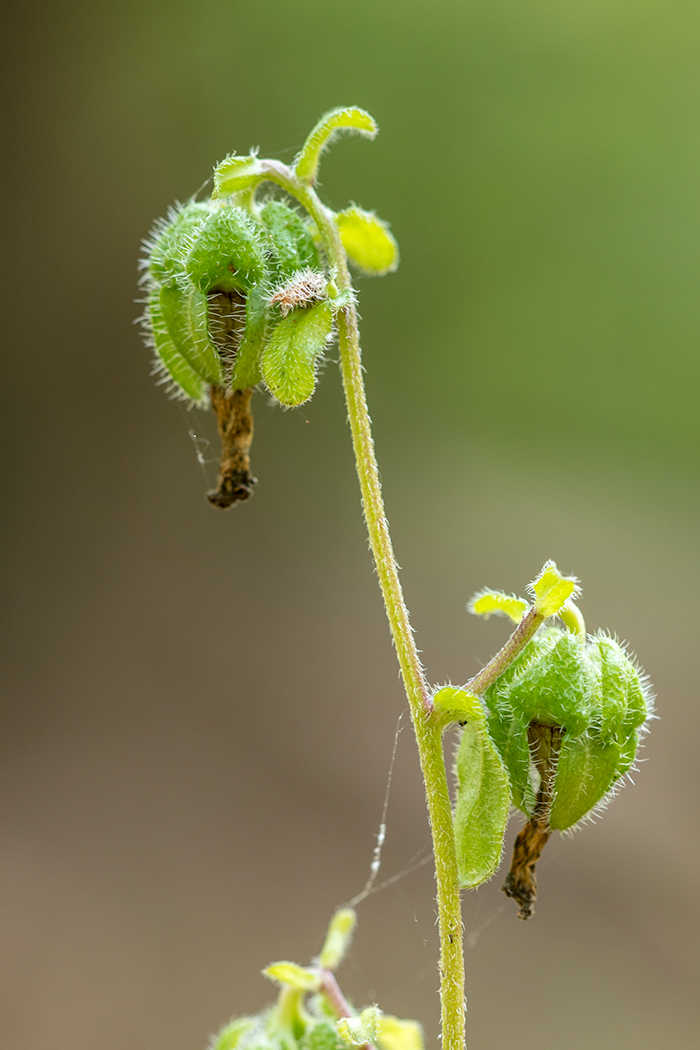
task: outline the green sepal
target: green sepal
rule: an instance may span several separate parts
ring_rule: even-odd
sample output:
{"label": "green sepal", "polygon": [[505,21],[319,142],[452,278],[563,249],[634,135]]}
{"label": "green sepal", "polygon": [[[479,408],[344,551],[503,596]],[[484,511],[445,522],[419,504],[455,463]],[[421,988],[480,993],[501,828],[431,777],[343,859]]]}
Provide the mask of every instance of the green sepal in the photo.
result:
{"label": "green sepal", "polygon": [[301,405],[312,396],[316,384],[315,365],[332,332],[333,313],[329,303],[325,301],[308,308],[295,310],[277,324],[272,333],[263,354],[261,363],[262,375],[271,393],[283,404],[290,407]]}
{"label": "green sepal", "polygon": [[559,726],[575,736],[585,731],[591,723],[595,676],[588,659],[586,650],[575,635],[556,627],[539,631],[504,675],[497,679],[484,696],[490,711],[512,712],[518,721],[526,725],[532,720],[546,725]]}
{"label": "green sepal", "polygon": [[199,228],[185,261],[186,275],[195,286],[205,293],[214,289],[227,292],[236,290],[246,293],[263,278],[265,269],[263,249],[260,236],[250,216],[241,208],[224,206],[216,209]]}
{"label": "green sepal", "polygon": [[389,230],[388,225],[378,218],[374,212],[368,212],[354,206],[336,215],[336,221],[344,248],[351,262],[366,276],[382,276],[395,271],[399,263],[399,251],[397,242]]}
{"label": "green sepal", "polygon": [[643,724],[648,715],[648,706],[640,676],[625,650],[615,639],[601,633],[592,639],[588,647],[598,672],[597,697],[599,712],[596,722],[599,733],[606,737],[611,736],[623,743],[633,731]]}
{"label": "green sepal", "polygon": [[256,1019],[251,1017],[240,1017],[232,1020],[219,1031],[210,1041],[209,1050],[235,1050],[240,1041],[257,1023]]}
{"label": "green sepal", "polygon": [[223,380],[223,371],[220,357],[209,335],[207,297],[190,282],[180,282],[176,284],[165,285],[160,289],[159,300],[164,322],[177,350],[197,373],[209,383],[220,384]]}
{"label": "green sepal", "polygon": [[491,737],[501,756],[508,772],[513,805],[529,817],[533,814],[536,800],[536,791],[532,776],[532,766],[526,724],[511,714],[496,710],[489,715],[488,726]]}
{"label": "green sepal", "polygon": [[168,283],[182,274],[185,257],[191,246],[194,234],[211,212],[211,202],[190,201],[170,209],[166,220],[160,220],[155,226],[146,245],[146,270],[151,279],[159,283]]}
{"label": "green sepal", "polygon": [[226,158],[218,164],[214,171],[214,191],[212,195],[214,199],[231,196],[254,187],[264,180],[265,173],[261,163],[255,153],[243,156],[233,155]]}
{"label": "green sepal", "polygon": [[338,1050],[339,1045],[339,1037],[334,1023],[329,1020],[319,1020],[308,1025],[300,1042],[300,1050]]}
{"label": "green sepal", "polygon": [[443,695],[440,704],[464,712],[466,718],[455,766],[458,784],[454,815],[454,826],[459,886],[466,888],[476,887],[494,874],[500,862],[511,799],[508,775],[503,762],[489,734],[485,714],[478,699],[461,690],[448,687],[437,694],[462,693],[462,697]]}
{"label": "green sepal", "polygon": [[283,278],[292,276],[296,271],[308,268],[316,269],[320,267],[319,255],[309,227],[297,210],[280,201],[270,200],[263,205],[259,213],[259,220],[265,231],[266,241],[270,249],[269,265],[273,279],[277,281]]}
{"label": "green sepal", "polygon": [[242,340],[235,357],[229,379],[229,383],[232,390],[248,389],[258,384],[262,379],[261,364],[261,357],[269,325],[268,293],[265,285],[261,284],[254,287],[248,294],[246,301],[246,324]]}
{"label": "green sepal", "polygon": [[614,742],[605,742],[595,735],[584,735],[577,738],[566,736],[562,741],[558,757],[552,804],[549,816],[549,825],[554,830],[564,830],[573,826],[601,801],[615,781],[620,759],[620,746]]}
{"label": "green sepal", "polygon": [[177,350],[164,320],[160,302],[160,288],[149,295],[146,318],[152,345],[161,364],[182,393],[196,403],[203,403],[206,398],[204,381],[201,375],[193,369],[186,359]]}
{"label": "green sepal", "polygon": [[374,140],[378,131],[378,126],[372,117],[364,110],[354,107],[340,108],[327,112],[317,123],[308,137],[296,161],[295,170],[299,179],[311,185],[316,181],[321,154],[337,134],[344,131],[357,133]]}

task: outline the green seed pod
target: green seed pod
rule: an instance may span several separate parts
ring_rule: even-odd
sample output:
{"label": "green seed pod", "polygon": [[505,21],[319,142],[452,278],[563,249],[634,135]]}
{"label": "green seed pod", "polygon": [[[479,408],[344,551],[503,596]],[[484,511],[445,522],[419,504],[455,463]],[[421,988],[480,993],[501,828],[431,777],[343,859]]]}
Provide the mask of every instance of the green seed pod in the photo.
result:
{"label": "green seed pod", "polygon": [[318,269],[320,265],[318,253],[309,228],[299,213],[284,202],[270,200],[260,209],[259,220],[265,231],[265,239],[270,251],[269,264],[272,276],[275,281],[291,276],[294,272],[308,268]]}
{"label": "green seed pod", "polygon": [[253,286],[261,281],[264,275],[264,255],[260,236],[253,221],[243,209],[229,206],[222,206],[213,211],[197,231],[185,260],[186,273],[191,282],[204,293],[214,290],[248,292]]}
{"label": "green seed pod", "polygon": [[564,830],[574,825],[596,806],[607,793],[615,780],[620,760],[620,746],[614,742],[606,743],[596,736],[585,734],[579,738],[565,737],[562,742],[557,759],[552,801],[548,819],[549,827],[554,830]]}
{"label": "green seed pod", "polygon": [[333,317],[330,302],[321,302],[313,306],[295,310],[277,324],[263,353],[261,365],[263,377],[271,393],[283,404],[290,407],[301,405],[312,396],[316,381],[315,366],[331,335]]}
{"label": "green seed pod", "polygon": [[146,250],[145,269],[150,280],[159,283],[168,283],[181,274],[183,270],[185,257],[191,245],[194,233],[211,213],[211,202],[190,201],[184,205],[178,205],[170,209],[167,218],[156,223],[149,239],[145,244]]}
{"label": "green seed pod", "polygon": [[538,726],[556,727],[562,737],[547,800],[549,828],[559,830],[570,828],[603,801],[634,762],[639,740],[639,731],[652,712],[652,700],[646,681],[619,642],[602,633],[582,644],[577,636],[557,628],[547,628],[536,634],[516,660],[484,695],[490,711],[488,722],[490,733],[510,774],[514,803],[529,816],[534,813],[540,784],[528,743],[528,731]]}
{"label": "green seed pod", "polygon": [[575,635],[557,628],[545,628],[536,635],[505,674],[495,682],[486,695],[487,703],[491,711],[511,713],[521,722],[526,725],[533,721],[546,725],[558,725],[573,735],[579,735],[591,725],[594,678],[583,648]]}
{"label": "green seed pod", "polygon": [[198,403],[205,401],[204,379],[178,351],[171,337],[164,319],[160,302],[160,290],[151,293],[149,297],[146,318],[149,342],[157,354],[159,368],[174,381],[176,391]]}
{"label": "green seed pod", "polygon": [[181,282],[167,285],[160,289],[159,302],[164,322],[178,352],[201,377],[211,384],[220,384],[223,380],[223,371],[220,356],[209,335],[207,297],[192,284]]}

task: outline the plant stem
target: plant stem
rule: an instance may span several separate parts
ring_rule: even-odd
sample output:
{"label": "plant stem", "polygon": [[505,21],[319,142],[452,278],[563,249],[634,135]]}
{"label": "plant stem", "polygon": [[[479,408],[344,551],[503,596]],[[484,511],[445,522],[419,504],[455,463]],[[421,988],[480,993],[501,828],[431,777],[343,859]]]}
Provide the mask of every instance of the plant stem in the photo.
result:
{"label": "plant stem", "polygon": [[528,611],[506,643],[481,671],[468,682],[465,687],[467,691],[481,696],[510,665],[516,658],[534,635],[546,618],[536,611],[534,607]]}
{"label": "plant stem", "polygon": [[405,605],[385,513],[363,382],[355,308],[353,303],[342,311],[339,320],[341,368],[368,533],[411,713],[425,785],[434,852],[441,955],[440,959],[442,1040],[443,1050],[462,1050],[465,1046],[465,1010],[461,907],[451,806],[440,728],[431,717],[431,703]]}
{"label": "plant stem", "polygon": [[[414,639],[404,599],[386,517],[363,379],[357,313],[352,299],[338,313],[338,324],[341,370],[365,517],[372,551],[414,727],[425,786],[434,851],[440,944],[441,1013],[443,1050],[465,1050],[465,1009],[462,922],[452,812],[442,742],[442,729],[432,717],[432,703]],[[342,242],[332,214],[324,206],[312,188],[299,180],[292,170],[276,161],[264,161],[268,177],[296,197],[314,219],[323,238],[330,264],[336,270],[338,291],[352,293],[352,285]]]}

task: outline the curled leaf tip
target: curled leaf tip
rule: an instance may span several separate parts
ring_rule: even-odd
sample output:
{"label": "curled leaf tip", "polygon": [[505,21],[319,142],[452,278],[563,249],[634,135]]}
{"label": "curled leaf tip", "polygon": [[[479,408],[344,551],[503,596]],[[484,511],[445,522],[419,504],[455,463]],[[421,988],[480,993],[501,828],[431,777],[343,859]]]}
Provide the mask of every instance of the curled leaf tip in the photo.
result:
{"label": "curled leaf tip", "polygon": [[487,588],[485,588],[475,594],[466,607],[470,613],[487,618],[494,614],[508,616],[514,623],[519,623],[529,608],[528,602],[520,598]]}
{"label": "curled leaf tip", "polygon": [[328,112],[318,122],[308,137],[296,161],[295,169],[298,177],[304,182],[311,185],[316,181],[321,154],[338,133],[345,132],[360,134],[373,140],[378,131],[378,126],[369,113],[357,107],[339,107]]}

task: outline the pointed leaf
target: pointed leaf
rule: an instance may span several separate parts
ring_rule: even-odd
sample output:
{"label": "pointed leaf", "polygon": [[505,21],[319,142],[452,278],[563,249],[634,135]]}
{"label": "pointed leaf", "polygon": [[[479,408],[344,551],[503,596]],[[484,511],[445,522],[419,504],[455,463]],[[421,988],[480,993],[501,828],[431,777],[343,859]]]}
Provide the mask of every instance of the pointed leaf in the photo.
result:
{"label": "pointed leaf", "polygon": [[346,253],[351,261],[367,276],[381,276],[396,270],[399,263],[399,252],[398,245],[387,225],[374,214],[354,206],[336,215],[336,221]]}
{"label": "pointed leaf", "polygon": [[354,107],[332,109],[321,118],[308,137],[296,161],[296,175],[304,181],[312,185],[316,180],[321,153],[338,133],[344,131],[361,134],[371,139],[375,137],[378,131],[378,126],[372,117],[364,110]]}

